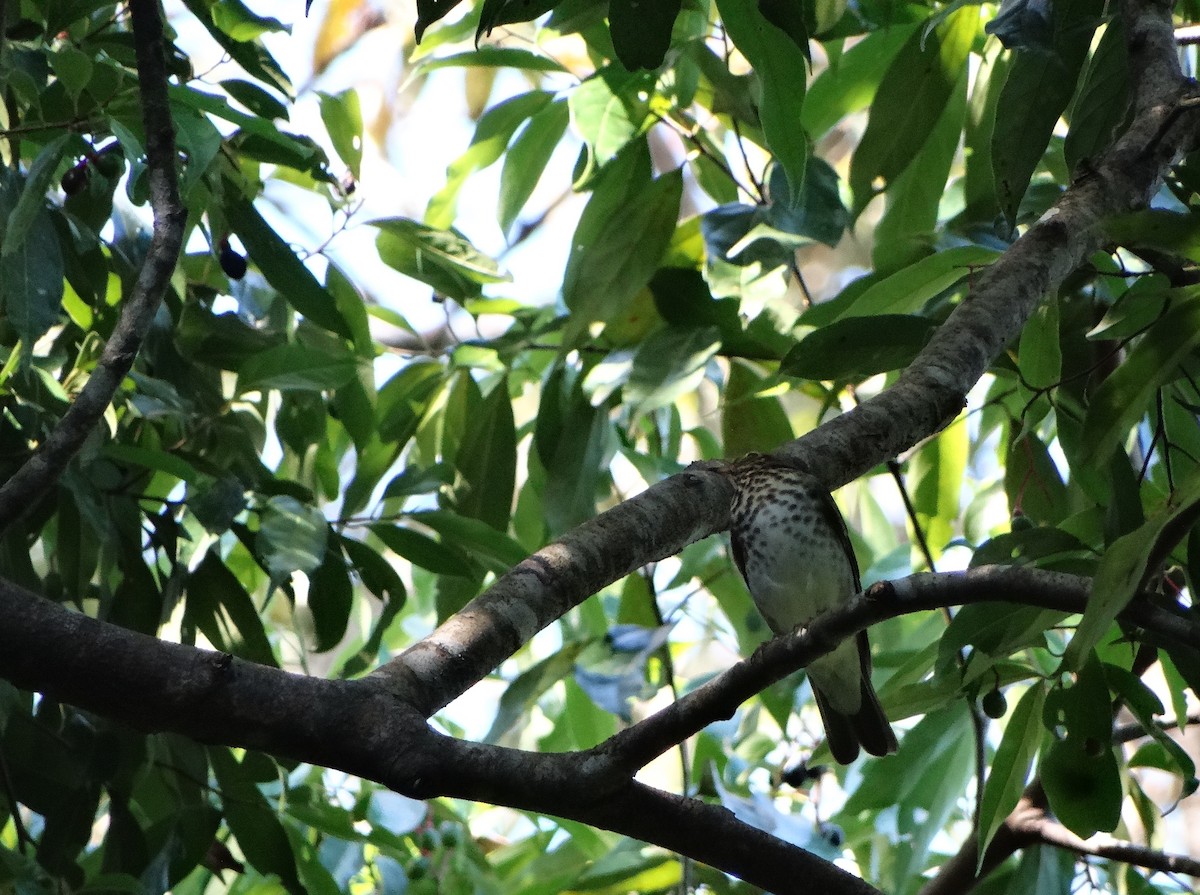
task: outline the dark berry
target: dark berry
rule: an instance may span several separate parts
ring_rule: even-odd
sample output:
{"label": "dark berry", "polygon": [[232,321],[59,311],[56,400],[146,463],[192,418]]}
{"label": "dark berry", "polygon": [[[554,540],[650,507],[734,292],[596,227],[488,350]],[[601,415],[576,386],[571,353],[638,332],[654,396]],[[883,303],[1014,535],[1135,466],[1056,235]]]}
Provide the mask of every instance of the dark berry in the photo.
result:
{"label": "dark berry", "polygon": [[88,160],[83,159],[64,173],[60,182],[61,187],[66,195],[71,196],[78,195],[87,185],[89,177]]}
{"label": "dark berry", "polygon": [[229,245],[227,241],[222,241],[219,250],[219,261],[222,269],[229,278],[235,280],[241,280],[246,274],[248,265],[245,257]]}
{"label": "dark berry", "polygon": [[806,762],[802,760],[786,768],[782,774],[782,782],[794,788],[798,788],[811,781],[819,780],[829,769],[823,765],[808,766]]}
{"label": "dark berry", "polygon": [[1003,718],[1007,711],[1007,704],[1006,699],[1002,691],[998,689],[994,689],[986,694],[981,701],[981,707],[984,712],[989,718],[996,719]]}

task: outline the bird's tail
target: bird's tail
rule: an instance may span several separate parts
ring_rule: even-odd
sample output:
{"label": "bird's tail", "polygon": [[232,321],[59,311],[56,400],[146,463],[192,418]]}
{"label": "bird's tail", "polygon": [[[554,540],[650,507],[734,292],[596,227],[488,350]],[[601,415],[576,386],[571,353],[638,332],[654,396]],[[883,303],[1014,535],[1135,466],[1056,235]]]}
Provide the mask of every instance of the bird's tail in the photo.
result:
{"label": "bird's tail", "polygon": [[834,709],[820,689],[814,686],[813,691],[826,733],[828,745],[835,760],[842,764],[849,764],[858,756],[860,747],[875,757],[893,754],[898,748],[896,737],[884,713],[870,680],[864,675],[861,680],[861,701],[859,710],[853,714],[843,714]]}

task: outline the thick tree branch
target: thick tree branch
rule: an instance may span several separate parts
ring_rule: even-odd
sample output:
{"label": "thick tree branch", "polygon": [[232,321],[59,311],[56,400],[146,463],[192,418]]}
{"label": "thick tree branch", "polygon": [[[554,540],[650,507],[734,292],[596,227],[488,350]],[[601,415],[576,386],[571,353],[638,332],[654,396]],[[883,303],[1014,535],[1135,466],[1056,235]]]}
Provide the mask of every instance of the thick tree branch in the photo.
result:
{"label": "thick tree branch", "polygon": [[[160,640],[73,612],[0,580],[0,676],[26,688],[149,731],[175,731],[205,742],[248,747],[373,779],[412,797],[454,796],[541,812],[585,822],[674,849],[768,889],[783,891],[801,872],[820,891],[871,892],[871,887],[803,850],[786,845],[736,820],[724,809],[634,784],[632,774],[649,759],[712,721],[731,716],[742,700],[834,647],[840,639],[882,619],[956,603],[998,599],[1080,612],[1089,591],[1086,579],[1025,568],[990,567],[967,572],[921,575],[879,586],[816,621],[806,632],[780,637],[679,703],[589,751],[543,754],[462,741],[437,733],[426,724],[423,707],[400,699],[388,678],[374,676],[354,681],[315,679]],[[1164,638],[1200,638],[1195,622],[1145,601],[1136,601],[1121,617]],[[761,859],[768,842],[772,860]]]}
{"label": "thick tree branch", "polygon": [[142,111],[146,137],[146,158],[150,203],[154,217],[153,231],[147,257],[117,322],[88,381],[52,432],[17,472],[0,487],[0,533],[8,529],[52,487],[97,424],[132,365],[176,265],[181,248],[186,212],[179,197],[174,133],[168,100],[163,28],[158,0],[130,0]]}

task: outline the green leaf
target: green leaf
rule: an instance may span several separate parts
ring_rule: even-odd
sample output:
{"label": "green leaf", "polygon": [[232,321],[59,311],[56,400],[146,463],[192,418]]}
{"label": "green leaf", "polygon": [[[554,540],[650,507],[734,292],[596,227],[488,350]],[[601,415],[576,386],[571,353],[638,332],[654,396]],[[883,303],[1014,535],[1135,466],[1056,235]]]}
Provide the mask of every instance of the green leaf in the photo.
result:
{"label": "green leaf", "polygon": [[1034,892],[1040,895],[1070,895],[1073,889],[1076,871],[1076,856],[1071,851],[1050,845],[1035,844],[1023,849],[1016,869],[1012,874],[1002,895],[1029,895]]}
{"label": "green leaf", "polygon": [[1079,625],[1063,657],[1063,669],[1076,668],[1098,643],[1120,611],[1134,598],[1150,574],[1154,572],[1200,517],[1200,470],[1193,470],[1184,480],[1178,481],[1170,504],[1158,510],[1139,528],[1119,538],[1106,549],[1096,573],[1091,596]]}
{"label": "green leaf", "polygon": [[446,183],[431,199],[426,210],[425,222],[429,227],[448,228],[454,222],[457,212],[457,199],[462,188],[470,175],[495,163],[504,153],[517,129],[551,102],[554,94],[548,91],[536,90],[512,97],[488,109],[479,119],[471,143],[465,152],[449,165],[446,175]]}
{"label": "green leaf", "polygon": [[361,171],[363,124],[358,94],[356,89],[348,89],[336,95],[318,93],[320,104],[320,114],[335,151],[348,168],[355,179],[359,179]]}
{"label": "green leaf", "polygon": [[268,121],[277,120],[288,120],[289,114],[287,106],[271,93],[255,83],[238,79],[227,79],[220,82],[221,88],[233,99],[248,109],[255,115]]}
{"label": "green leaf", "polygon": [[990,225],[1000,213],[993,173],[992,146],[997,104],[1015,55],[1005,51],[999,42],[992,42],[985,45],[980,65],[973,79],[970,99],[968,105],[964,139],[966,175],[964,179],[964,219]]}
{"label": "green leaf", "polygon": [[73,98],[77,98],[90,81],[93,70],[93,63],[91,57],[74,46],[68,44],[49,56],[49,61],[56,76]]}
{"label": "green leaf", "polygon": [[[211,37],[250,75],[290,95],[290,82],[277,62],[258,41],[244,42],[233,38],[219,25],[208,0],[182,0],[192,14],[207,30]],[[238,25],[239,16],[225,11],[222,22],[234,28]]]}
{"label": "green leaf", "polygon": [[992,140],[992,154],[997,195],[1003,212],[1010,225],[1015,225],[1020,204],[1033,174],[1045,151],[1054,128],[1074,93],[1080,70],[1103,11],[1103,0],[1062,0],[1051,5],[1054,27],[1051,50],[1047,52],[1024,51],[1017,53],[998,101]]}
{"label": "green leaf", "polygon": [[245,198],[235,183],[225,179],[225,213],[233,232],[237,234],[252,259],[269,282],[295,310],[314,323],[344,337],[352,336],[349,328],[337,309],[333,298],[304,264],[259,213],[252,202]]}
{"label": "green leaf", "polygon": [[861,317],[889,314],[917,313],[924,309],[928,302],[988,265],[1001,254],[995,250],[977,246],[959,246],[940,251],[913,263],[867,288],[842,312],[841,317]]}
{"label": "green leaf", "polygon": [[869,33],[842,54],[836,65],[831,65],[823,69],[808,88],[801,117],[801,125],[813,140],[818,140],[846,116],[867,108],[884,80],[885,74],[895,56],[917,30],[917,24],[895,23],[883,29]]}
{"label": "green leaf", "polygon": [[482,295],[481,285],[508,281],[511,277],[500,272],[499,264],[475,248],[470,241],[455,230],[438,229],[404,218],[374,220],[369,224],[380,230],[376,243],[381,261],[408,276],[432,286],[436,293],[464,302]]}
{"label": "green leaf", "polygon": [[1005,490],[1013,512],[1019,510],[1039,524],[1055,525],[1063,521],[1070,508],[1068,490],[1046,445],[1033,433],[1027,431],[1010,443],[1004,476]]}
{"label": "green leaf", "polygon": [[1111,217],[1104,222],[1105,240],[1124,246],[1153,248],[1183,256],[1193,261],[1200,261],[1200,222],[1195,214],[1175,212],[1164,209],[1147,209],[1142,211]]}
{"label": "green leaf", "polygon": [[411,513],[409,518],[437,532],[445,543],[456,545],[476,556],[493,571],[502,572],[523,561],[528,555],[528,551],[508,535],[482,520],[446,511],[423,511]]}
{"label": "green leaf", "polygon": [[51,186],[56,170],[72,136],[65,134],[53,139],[43,147],[30,167],[19,197],[9,213],[2,231],[3,243],[0,253],[6,259],[17,255],[32,230],[35,220],[43,215],[46,204],[46,195]]}
{"label": "green leaf", "polygon": [[872,261],[877,270],[884,271],[895,269],[927,255],[935,246],[944,193],[958,149],[965,120],[967,76],[965,72],[952,91],[950,98],[924,143],[904,171],[889,183],[885,213],[875,228]]}
{"label": "green leaf", "polygon": [[212,22],[235,41],[243,43],[255,40],[263,34],[273,32],[287,32],[291,30],[277,19],[264,17],[255,14],[239,0],[222,0],[211,7]]}
{"label": "green leaf", "polygon": [[104,446],[102,455],[118,463],[133,465],[165,473],[183,481],[195,484],[206,478],[191,463],[179,456],[154,448],[147,448],[132,444],[111,443]]}
{"label": "green leaf", "polygon": [[1179,374],[1179,366],[1200,341],[1200,295],[1193,290],[1177,292],[1169,308],[1133,347],[1122,362],[1094,393],[1085,418],[1082,439],[1082,452],[1076,463],[1095,466],[1122,445],[1145,412],[1156,390]]}
{"label": "green leaf", "polygon": [[323,391],[337,389],[344,386],[354,378],[357,368],[357,360],[348,353],[332,353],[305,346],[288,344],[277,346],[246,358],[238,367],[238,394],[244,394],[254,391]]}
{"label": "green leaf", "polygon": [[245,767],[249,754],[240,764],[227,747],[215,746],[208,749],[209,758],[219,787],[224,817],[247,861],[262,874],[276,874],[290,895],[307,895],[307,891],[300,881],[297,871],[296,858],[285,830],[275,810],[269,805]]}
{"label": "green leaf", "polygon": [[721,416],[722,438],[725,456],[738,457],[751,452],[770,452],[795,436],[778,394],[779,388],[765,377],[758,375],[749,364],[736,360],[731,360],[724,392],[724,411]]}
{"label": "green leaf", "polygon": [[594,517],[598,490],[606,479],[608,465],[615,450],[615,439],[607,405],[594,406],[586,397],[579,377],[565,366],[556,366],[543,384],[541,402],[535,425],[533,445],[546,476],[541,495],[545,519],[552,537]]}
{"label": "green leaf", "polygon": [[1085,159],[1101,152],[1111,143],[1115,130],[1127,116],[1129,84],[1128,57],[1124,28],[1120,17],[1113,17],[1108,22],[1094,53],[1090,56],[1070,117],[1070,125],[1064,144],[1064,156],[1069,169],[1073,170]]}
{"label": "green leaf", "polygon": [[507,234],[513,226],[541,177],[552,155],[560,143],[569,122],[569,109],[566,100],[558,100],[551,103],[531,117],[526,125],[511,143],[501,173],[497,217],[502,231]]}
{"label": "green leaf", "polygon": [[646,131],[654,119],[651,115],[649,97],[654,88],[654,76],[645,73],[629,72],[617,65],[610,65],[600,70],[572,91],[568,99],[571,119],[576,129],[589,148],[591,163],[596,166],[606,166],[629,144]]}
{"label": "green leaf", "polygon": [[811,332],[792,348],[781,362],[780,373],[816,381],[857,380],[907,366],[924,346],[937,328],[936,321],[921,316],[890,314],[882,314],[868,317],[848,317]]}
{"label": "green leaf", "polygon": [[563,72],[568,71],[561,63],[550,57],[525,49],[515,47],[483,46],[471,51],[436,57],[423,57],[416,63],[415,73],[420,74],[443,68],[470,67],[513,69],[528,71]]}
{"label": "green leaf", "polygon": [[925,443],[910,463],[909,475],[916,483],[913,493],[913,502],[917,512],[917,523],[925,534],[925,538],[935,557],[955,538],[957,523],[961,515],[960,502],[967,461],[968,438],[967,427],[962,424],[952,424],[943,429],[934,439]]}
{"label": "green leaf", "polygon": [[509,395],[507,378],[501,378],[484,399],[481,406],[468,419],[455,462],[461,478],[452,495],[455,506],[462,515],[483,521],[499,531],[506,531],[511,513],[516,473],[516,439],[512,405]]}
{"label": "green leaf", "polygon": [[499,699],[496,716],[483,742],[496,744],[518,724],[524,721],[533,707],[544,694],[572,673],[575,663],[586,643],[582,640],[565,645],[559,650],[516,676],[507,686]]}
{"label": "green leaf", "polygon": [[1039,682],[1025,691],[1004,727],[1004,732],[987,777],[980,806],[978,851],[980,864],[988,846],[999,827],[1016,806],[1027,781],[1032,763],[1044,734],[1041,720],[1045,694],[1045,687]]}
{"label": "green leaf", "polygon": [[1122,794],[1121,776],[1112,742],[1111,701],[1103,669],[1094,652],[1089,652],[1071,687],[1052,691],[1047,697],[1044,709],[1048,724],[1066,727],[1066,737],[1055,740],[1041,762],[1040,771],[1050,808],[1063,825],[1084,839],[1100,831],[1112,831],[1120,821]]}
{"label": "green leaf", "polygon": [[610,0],[609,7],[610,32],[617,57],[627,70],[634,71],[640,68],[657,69],[663,62],[671,41],[672,30],[681,6],[681,0],[660,0],[650,3],[642,3],[637,0]]}
{"label": "green leaf", "polygon": [[[16,246],[6,241],[0,256],[0,308],[11,323],[24,346],[30,347],[59,320],[62,309],[64,266],[59,240],[49,214],[40,205],[33,219],[24,228],[24,234]],[[10,224],[17,212],[15,208],[10,218]]]}
{"label": "green leaf", "polygon": [[215,551],[210,550],[196,568],[189,574],[186,585],[185,622],[203,633],[206,639],[218,649],[253,662],[273,666],[278,664],[253,601],[238,579],[221,560]]}
{"label": "green leaf", "polygon": [[571,313],[569,342],[594,321],[606,321],[618,316],[654,274],[674,232],[682,193],[682,176],[678,169],[651,181],[647,167],[636,161],[631,164],[619,161],[610,167],[583,211],[572,242],[562,285],[563,301]]}
{"label": "green leaf", "polygon": [[189,106],[177,101],[171,103],[171,116],[176,129],[176,137],[180,149],[187,158],[180,186],[181,193],[187,198],[191,192],[204,178],[211,164],[220,150],[223,140],[221,133],[209,120]]}
{"label": "green leaf", "polygon": [[803,189],[808,152],[808,137],[800,126],[805,96],[807,56],[790,35],[770,21],[756,0],[718,0],[717,6],[727,33],[752,66],[761,89],[759,110],[766,146],[786,172],[792,198],[798,199]]}
{"label": "green leaf", "polygon": [[1021,334],[1018,351],[1018,364],[1023,386],[1033,390],[1044,389],[1057,385],[1061,377],[1062,355],[1059,336],[1059,313],[1057,296],[1051,295],[1036,309],[1027,322]]}
{"label": "green leaf", "polygon": [[312,614],[315,637],[315,652],[327,652],[337,646],[345,635],[353,602],[353,589],[347,569],[347,564],[341,548],[341,539],[335,535],[326,539],[327,548],[323,560],[312,575],[308,595],[308,607]]}
{"label": "green leaf", "polygon": [[[643,341],[633,357],[625,390],[625,400],[642,414],[672,404],[683,395],[695,390],[703,379],[708,364],[720,347],[719,333],[714,327],[682,328],[670,326],[656,332]],[[600,400],[602,392],[593,393],[593,401]]]}
{"label": "green leaf", "polygon": [[261,519],[256,542],[257,549],[274,582],[286,580],[293,572],[300,571],[309,576],[324,562],[329,526],[320,510],[287,495],[277,495],[269,498],[261,513]]}
{"label": "green leaf", "polygon": [[867,127],[851,162],[850,179],[856,211],[860,211],[874,195],[876,180],[882,180],[885,188],[901,174],[918,154],[938,121],[965,69],[970,48],[978,29],[978,9],[967,5],[951,14],[931,32],[915,31],[891,63],[873,100]]}
{"label": "green leaf", "polygon": [[475,568],[465,553],[455,546],[440,542],[420,532],[391,524],[380,523],[370,526],[370,530],[392,551],[412,563],[437,574],[454,576],[471,577],[475,574]]}

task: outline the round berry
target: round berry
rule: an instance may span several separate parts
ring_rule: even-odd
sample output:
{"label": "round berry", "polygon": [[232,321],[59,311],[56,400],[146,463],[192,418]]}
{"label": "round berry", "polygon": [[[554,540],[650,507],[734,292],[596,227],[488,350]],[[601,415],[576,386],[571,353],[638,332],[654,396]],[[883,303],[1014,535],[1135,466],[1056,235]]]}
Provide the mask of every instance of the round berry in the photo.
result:
{"label": "round berry", "polygon": [[219,262],[222,269],[229,278],[235,280],[241,280],[246,274],[248,265],[245,257],[229,245],[227,241],[223,240],[219,248]]}
{"label": "round berry", "polygon": [[1003,718],[1007,711],[1007,704],[1006,699],[1002,691],[998,689],[994,689],[986,694],[981,701],[981,707],[984,712],[989,718],[996,719]]}
{"label": "round berry", "polygon": [[66,195],[71,196],[77,195],[86,188],[89,178],[88,161],[84,158],[73,167],[67,170],[61,178],[60,185]]}

